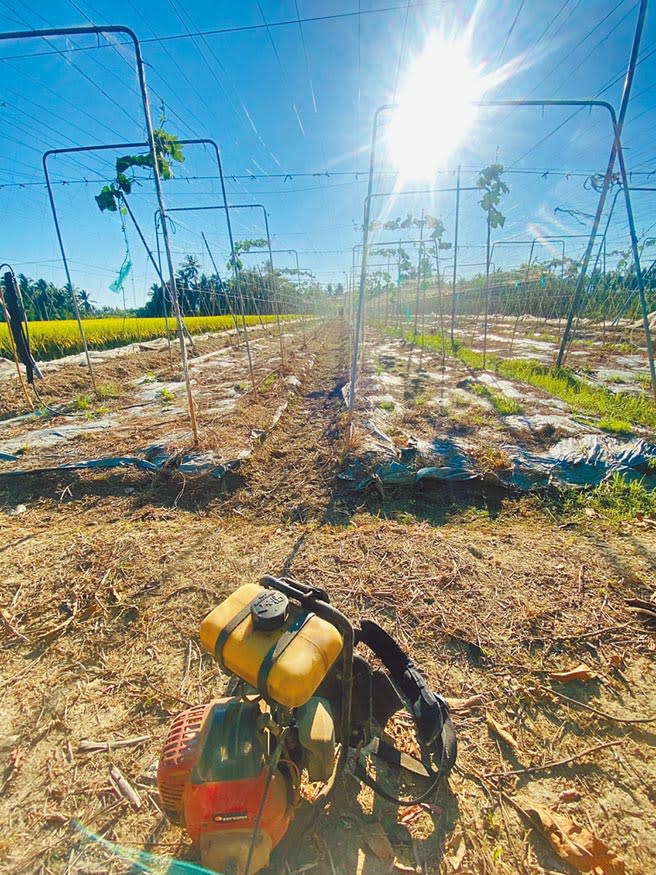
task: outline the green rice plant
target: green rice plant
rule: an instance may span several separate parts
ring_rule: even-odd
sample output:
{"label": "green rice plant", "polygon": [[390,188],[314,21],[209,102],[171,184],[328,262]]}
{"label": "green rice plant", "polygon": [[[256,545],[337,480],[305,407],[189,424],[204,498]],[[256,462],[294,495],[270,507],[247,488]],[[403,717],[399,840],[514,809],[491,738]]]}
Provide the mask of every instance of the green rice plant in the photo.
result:
{"label": "green rice plant", "polygon": [[[89,349],[108,349],[167,336],[167,323],[164,318],[113,317],[82,320]],[[41,361],[54,359],[81,352],[83,348],[78,326],[75,320],[31,321],[29,327],[31,349],[36,360]],[[232,328],[234,323],[231,316],[197,316],[185,318],[185,325],[191,335],[221,331]],[[0,321],[0,357],[12,359],[12,352],[6,323]],[[175,336],[175,320],[171,317],[168,321],[168,336]],[[246,321],[248,325],[258,324],[260,317],[247,316]],[[261,316],[263,322],[270,323],[275,320],[275,315]],[[294,318],[289,315],[280,318]]]}

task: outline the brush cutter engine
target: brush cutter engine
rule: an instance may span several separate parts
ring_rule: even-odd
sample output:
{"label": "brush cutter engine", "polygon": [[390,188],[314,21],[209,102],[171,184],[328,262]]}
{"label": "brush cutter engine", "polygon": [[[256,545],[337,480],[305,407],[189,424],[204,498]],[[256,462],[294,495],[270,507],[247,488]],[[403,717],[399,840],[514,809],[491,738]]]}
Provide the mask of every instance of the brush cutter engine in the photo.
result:
{"label": "brush cutter engine", "polygon": [[[303,834],[330,794],[338,772],[347,764],[353,775],[387,799],[402,805],[432,797],[456,758],[455,737],[445,701],[431,690],[408,657],[379,625],[365,620],[357,630],[330,604],[326,593],[290,580],[266,576],[257,584],[244,584],[201,622],[200,639],[230,677],[224,696],[179,714],[173,721],[158,766],[158,786],[165,813],[172,822],[186,828],[206,868],[236,875],[251,875],[269,864],[271,853],[287,834]],[[413,717],[420,758],[398,750],[382,731],[389,718],[404,707]],[[422,783],[422,793],[413,799],[398,799],[381,781],[380,767],[371,773],[375,757],[388,768],[403,770]],[[352,649],[360,643],[371,649],[387,670],[375,670]]]}

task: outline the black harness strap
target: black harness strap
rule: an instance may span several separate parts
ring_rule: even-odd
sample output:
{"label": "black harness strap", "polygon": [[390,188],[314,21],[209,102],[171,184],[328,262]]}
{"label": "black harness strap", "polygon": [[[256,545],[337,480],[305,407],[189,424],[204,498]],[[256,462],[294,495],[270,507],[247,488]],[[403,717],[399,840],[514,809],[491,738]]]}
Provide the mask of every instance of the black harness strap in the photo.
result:
{"label": "black harness strap", "polygon": [[[366,645],[380,660],[388,671],[394,684],[407,702],[415,723],[418,739],[429,763],[431,754],[440,762],[438,772],[429,770],[429,777],[433,779],[430,788],[418,799],[408,800],[407,804],[415,803],[429,797],[435,790],[439,781],[447,777],[456,760],[457,750],[456,737],[446,702],[443,697],[433,692],[410,658],[381,626],[371,620],[362,620],[360,629],[355,629],[355,641]],[[356,765],[356,776],[385,798],[398,804],[403,802],[390,794],[368,774],[365,764],[359,759]],[[389,759],[388,755],[383,754],[383,759]]]}
{"label": "black harness strap", "polygon": [[282,654],[292,642],[302,628],[314,615],[310,612],[301,612],[293,621],[288,628],[266,654],[261,664],[258,672],[257,685],[259,691],[266,700],[269,701],[267,678],[270,670],[273,664]]}
{"label": "black harness strap", "polygon": [[215,645],[215,657],[221,668],[227,672],[231,671],[224,664],[222,656],[224,647],[229,637],[236,628],[250,615],[251,605],[255,599],[253,599],[232,617],[223,628],[217,637]]}

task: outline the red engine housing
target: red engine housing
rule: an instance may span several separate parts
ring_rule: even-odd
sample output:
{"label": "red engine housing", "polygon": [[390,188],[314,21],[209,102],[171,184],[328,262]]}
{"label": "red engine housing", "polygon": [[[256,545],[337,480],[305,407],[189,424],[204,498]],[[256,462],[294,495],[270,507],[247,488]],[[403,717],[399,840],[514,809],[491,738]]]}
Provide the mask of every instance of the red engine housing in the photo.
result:
{"label": "red engine housing", "polygon": [[[246,701],[236,698],[224,698],[181,712],[172,723],[158,767],[158,786],[166,815],[174,823],[185,826],[194,842],[199,848],[203,865],[221,872],[233,871],[240,875],[245,869],[250,846],[253,844],[250,875],[268,864],[271,850],[279,843],[289,826],[292,810],[292,794],[286,775],[280,770],[275,771],[267,787],[268,770],[266,763],[268,736],[260,727],[261,711],[259,701]],[[256,818],[262,806],[258,835],[254,838]]]}

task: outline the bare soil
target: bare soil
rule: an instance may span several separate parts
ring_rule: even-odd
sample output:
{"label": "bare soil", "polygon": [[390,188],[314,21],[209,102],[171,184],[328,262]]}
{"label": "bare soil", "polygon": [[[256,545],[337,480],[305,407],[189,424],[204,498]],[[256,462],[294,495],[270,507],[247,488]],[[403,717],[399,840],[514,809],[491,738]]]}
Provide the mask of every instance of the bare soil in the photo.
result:
{"label": "bare soil", "polygon": [[[436,689],[454,702],[453,715],[459,738],[458,767],[430,811],[411,812],[410,826],[399,823],[404,812],[372,798],[345,776],[329,808],[280,869],[324,875],[379,875],[390,870],[383,834],[401,864],[428,873],[573,873],[521,811],[538,803],[588,828],[626,861],[625,872],[656,872],[656,681],[654,632],[624,604],[627,597],[652,598],[655,589],[656,531],[647,519],[616,526],[598,517],[581,526],[560,518],[534,499],[510,500],[504,494],[433,486],[355,496],[337,476],[347,455],[341,388],[347,379],[348,345],[338,326],[313,336],[294,367],[301,385],[285,394],[286,412],[265,441],[251,441],[252,454],[233,481],[211,484],[127,471],[103,477],[86,472],[4,478],[0,482],[0,599],[3,634],[0,820],[3,824],[0,864],[6,873],[118,873],[130,870],[129,856],[144,851],[193,860],[185,833],[164,820],[153,779],[155,765],[172,715],[221,691],[223,679],[211,657],[200,650],[197,627],[205,613],[237,586],[267,573],[287,573],[328,590],[336,605],[354,620],[363,615],[377,617],[411,653]],[[217,415],[223,445],[237,445],[253,424],[238,401],[229,423]],[[143,798],[139,809],[116,793],[108,777],[115,763]],[[139,746],[82,753],[82,740],[109,741],[149,735]],[[549,676],[584,662],[596,677],[584,682],[561,683]],[[99,840],[120,844],[124,856],[109,852]],[[281,398],[264,396],[267,418]],[[510,746],[492,727],[503,727],[516,742]]]}

